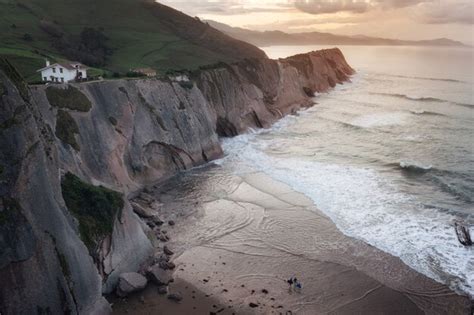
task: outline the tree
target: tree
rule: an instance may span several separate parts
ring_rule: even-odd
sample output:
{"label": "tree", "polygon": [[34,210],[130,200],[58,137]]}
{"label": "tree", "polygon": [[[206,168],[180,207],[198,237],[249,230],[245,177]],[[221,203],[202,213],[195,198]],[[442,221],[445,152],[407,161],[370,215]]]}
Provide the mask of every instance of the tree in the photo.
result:
{"label": "tree", "polygon": [[24,40],[29,42],[33,41],[33,39],[31,35],[27,33],[25,33],[22,38]]}
{"label": "tree", "polygon": [[62,36],[55,41],[55,47],[70,60],[77,60],[87,65],[95,67],[100,67],[105,65],[107,57],[113,52],[107,45],[108,38],[100,29],[85,27],[78,36]]}

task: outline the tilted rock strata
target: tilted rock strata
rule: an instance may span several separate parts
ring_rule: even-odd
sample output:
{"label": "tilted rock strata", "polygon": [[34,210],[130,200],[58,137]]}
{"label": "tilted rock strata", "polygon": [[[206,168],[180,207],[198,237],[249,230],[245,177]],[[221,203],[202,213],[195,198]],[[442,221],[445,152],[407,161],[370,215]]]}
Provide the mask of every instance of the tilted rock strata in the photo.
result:
{"label": "tilted rock strata", "polygon": [[[134,211],[127,199],[114,222],[112,234],[101,240],[93,259],[82,241],[78,221],[66,207],[61,191],[61,178],[68,172],[76,175],[84,182],[96,186],[101,185],[131,198],[143,185],[164,179],[178,172],[220,157],[222,152],[218,136],[234,136],[253,128],[267,127],[280,118],[300,108],[312,105],[311,93],[326,91],[338,83],[343,83],[353,71],[337,48],[297,56],[277,61],[265,59],[243,61],[235,64],[201,71],[193,75],[193,84],[154,79],[140,80],[119,80],[70,85],[86,96],[91,104],[79,112],[66,104],[60,108],[50,105],[45,86],[34,86],[28,90],[3,67],[0,70],[0,191],[0,280],[0,314],[28,314],[38,312],[85,314],[104,313],[110,309],[101,294],[114,291],[121,273],[137,271],[152,252],[149,226]],[[70,128],[69,116],[75,121]],[[57,122],[66,116],[68,121]]]}

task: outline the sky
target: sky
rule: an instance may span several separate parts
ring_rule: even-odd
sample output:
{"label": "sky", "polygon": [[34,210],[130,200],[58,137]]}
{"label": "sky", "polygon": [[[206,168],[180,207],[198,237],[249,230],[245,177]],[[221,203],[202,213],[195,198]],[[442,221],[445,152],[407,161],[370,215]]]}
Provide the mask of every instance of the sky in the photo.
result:
{"label": "sky", "polygon": [[318,31],[346,35],[361,35],[414,40],[440,38],[448,38],[461,41],[474,46],[474,0],[162,0],[158,2],[171,6],[192,16],[216,21],[239,27],[262,31],[267,30],[279,30],[287,32],[297,32]]}

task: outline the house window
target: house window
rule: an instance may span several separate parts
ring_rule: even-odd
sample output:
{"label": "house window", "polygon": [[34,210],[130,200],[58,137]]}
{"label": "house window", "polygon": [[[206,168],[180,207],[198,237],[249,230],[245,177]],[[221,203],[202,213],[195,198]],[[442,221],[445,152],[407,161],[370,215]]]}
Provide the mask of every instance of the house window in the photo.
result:
{"label": "house window", "polygon": [[62,76],[61,81],[62,82],[64,83],[64,78]]}
{"label": "house window", "polygon": [[63,68],[59,68],[61,74],[62,72],[63,74]]}
{"label": "house window", "polygon": [[54,67],[52,69],[54,74],[55,72],[56,74],[56,68]]}
{"label": "house window", "polygon": [[44,77],[44,81],[47,81],[47,77]]}

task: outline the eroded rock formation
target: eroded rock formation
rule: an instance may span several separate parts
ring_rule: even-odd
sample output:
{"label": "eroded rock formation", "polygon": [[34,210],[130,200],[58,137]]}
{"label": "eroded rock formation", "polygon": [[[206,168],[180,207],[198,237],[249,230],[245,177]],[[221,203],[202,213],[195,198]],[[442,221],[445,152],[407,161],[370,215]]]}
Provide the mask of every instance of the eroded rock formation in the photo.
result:
{"label": "eroded rock formation", "polygon": [[[267,127],[285,115],[313,104],[311,93],[326,91],[337,83],[343,83],[353,71],[337,48],[297,56],[277,61],[267,59],[250,60],[200,71],[191,75],[191,82],[174,82],[168,79],[118,80],[69,85],[68,92],[55,93],[54,89],[65,89],[64,85],[26,87],[6,61],[0,63],[0,278],[0,314],[60,313],[89,314],[108,312],[109,308],[101,293],[113,292],[122,273],[137,271],[151,253],[150,228],[133,210],[128,198],[146,184],[162,180],[178,172],[220,157],[222,152],[218,136],[234,136],[252,128]],[[86,223],[95,218],[88,213],[76,212],[66,206],[61,184],[68,172],[78,178],[72,185],[72,203],[80,203],[80,196],[91,194],[98,199],[124,195],[123,210],[112,212],[113,232]],[[94,239],[92,251],[84,242],[85,233]]]}

